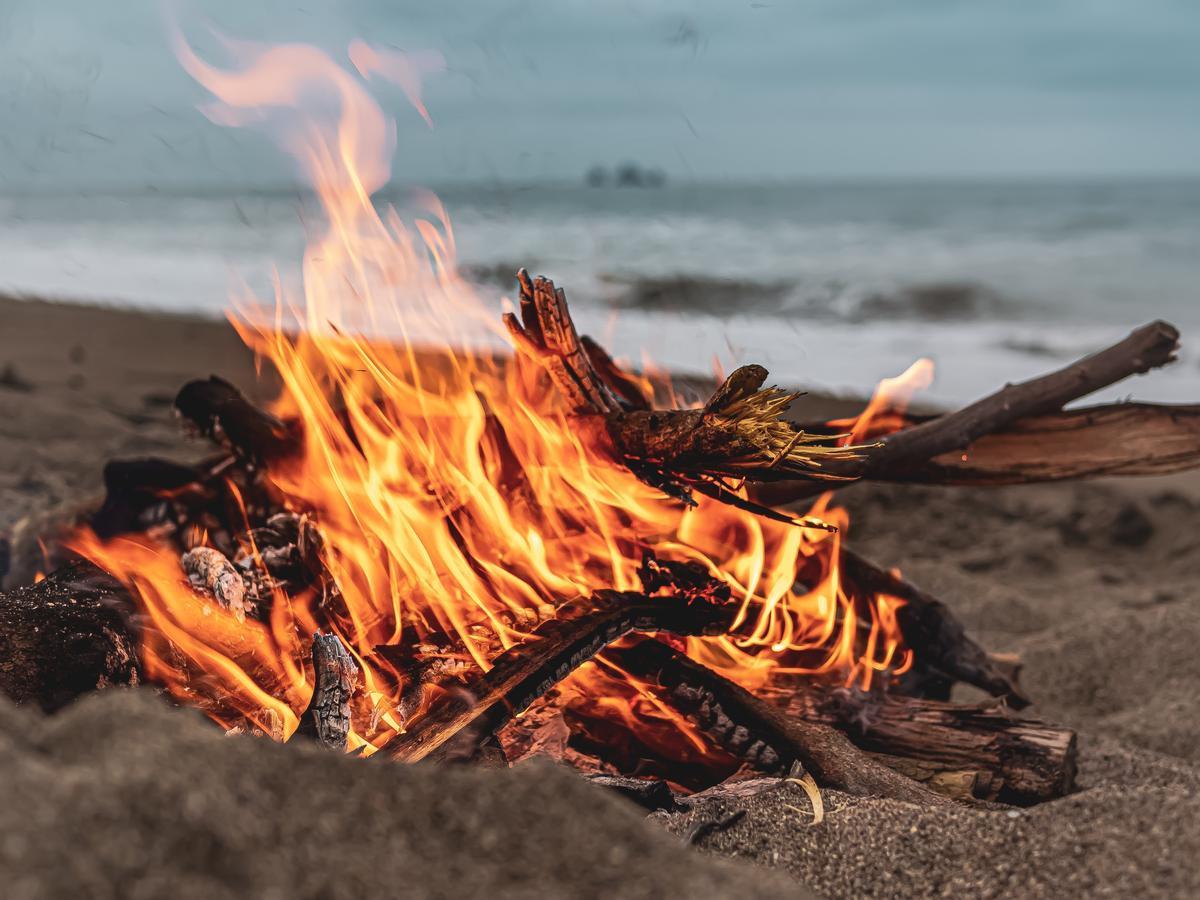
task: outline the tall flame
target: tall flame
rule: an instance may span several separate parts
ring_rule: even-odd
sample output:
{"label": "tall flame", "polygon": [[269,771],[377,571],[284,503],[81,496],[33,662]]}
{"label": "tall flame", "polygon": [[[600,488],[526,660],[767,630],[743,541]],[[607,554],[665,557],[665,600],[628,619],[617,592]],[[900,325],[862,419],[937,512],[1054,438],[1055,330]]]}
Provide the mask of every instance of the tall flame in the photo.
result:
{"label": "tall flame", "polygon": [[[793,527],[704,499],[687,511],[590,447],[551,392],[531,390],[505,352],[497,316],[456,273],[453,230],[436,197],[423,195],[424,213],[407,223],[392,206],[377,207],[371,196],[388,182],[396,128],[353,71],[314,46],[225,43],[240,65],[227,71],[208,64],[176,35],[176,50],[184,67],[216,98],[203,108],[212,121],[231,126],[270,119],[284,147],[299,161],[325,213],[303,256],[301,293],[277,279],[273,305],[242,298],[231,317],[245,342],[277,371],[284,387],[273,412],[303,422],[303,454],[267,476],[290,508],[313,514],[324,539],[323,563],[337,585],[335,601],[322,605],[312,594],[274,596],[268,621],[241,621],[199,598],[181,575],[177,552],[146,536],[102,542],[90,533],[77,536],[78,549],[132,586],[149,621],[143,653],[151,676],[224,723],[279,718],[290,735],[312,690],[306,639],[318,628],[339,633],[363,669],[365,712],[355,718],[354,746],[376,749],[405,726],[399,706],[405,675],[379,647],[456,635],[473,665],[486,670],[498,649],[528,638],[529,623],[553,604],[603,588],[636,589],[643,551],[651,546],[660,557],[697,563],[730,585],[741,607],[734,630],[718,639],[689,639],[688,653],[754,687],[777,672],[834,673],[869,686],[873,672],[906,667],[891,598],[849,598],[836,566],[839,535]],[[420,97],[420,75],[442,68],[436,54],[408,58],[355,42],[349,54],[360,76],[396,79],[428,122]],[[811,513],[844,528],[847,516],[822,498]],[[579,681],[610,685],[614,674],[593,669]]]}

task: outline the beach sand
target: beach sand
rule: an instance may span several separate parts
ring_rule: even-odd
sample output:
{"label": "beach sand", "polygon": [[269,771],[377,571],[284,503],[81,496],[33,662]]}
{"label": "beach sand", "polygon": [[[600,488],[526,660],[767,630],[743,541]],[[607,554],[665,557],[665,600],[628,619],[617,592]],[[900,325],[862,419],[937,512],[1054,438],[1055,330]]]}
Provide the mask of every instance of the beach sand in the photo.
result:
{"label": "beach sand", "polygon": [[[705,839],[701,850],[777,868],[822,896],[1195,896],[1200,890],[1200,478],[1191,474],[1162,479],[978,490],[858,486],[842,492],[852,514],[850,538],[857,548],[943,597],[984,647],[1023,655],[1025,684],[1039,716],[1080,729],[1080,790],[1070,797],[1027,810],[918,810],[899,803],[825,794],[826,820],[809,826],[807,797],[789,784],[737,803],[749,812],[736,826]],[[187,379],[219,373],[260,397],[270,386],[256,388],[253,361],[226,323],[0,298],[0,536],[17,545],[9,583],[30,575],[28,536],[43,522],[99,493],[101,467],[110,458],[152,454],[187,460],[205,453],[205,446],[182,438],[169,410],[174,391]],[[43,724],[4,710],[0,743],[8,792],[46,809],[36,837],[61,855],[101,854],[87,876],[97,885],[128,863],[93,844],[70,845],[78,829],[49,827],[80,801],[102,826],[136,844],[166,821],[140,801],[121,808],[114,782],[140,790],[158,768],[215,788],[231,758],[264,774],[252,797],[262,830],[284,829],[283,818],[316,810],[280,799],[323,777],[314,756],[276,748],[222,750],[190,716],[151,709],[136,699],[98,699]],[[457,897],[515,867],[526,879],[506,880],[494,896],[535,895],[533,878],[546,878],[544,896],[595,895],[585,884],[569,895],[570,867],[556,866],[554,876],[528,863],[534,841],[546,841],[544,857],[569,851],[529,821],[528,805],[535,802],[550,823],[588,822],[586,804],[602,803],[557,774],[428,772],[420,779],[371,767],[370,782],[378,791],[419,792],[417,781],[442,785],[460,817],[442,820],[427,803],[414,818],[399,798],[385,827],[377,810],[366,824],[391,829],[395,844],[373,844],[384,857],[455,842],[416,833],[450,825],[460,846],[487,843],[492,851],[460,855],[455,864],[472,873]],[[639,864],[626,866],[627,885],[586,866],[577,877],[602,882],[609,896],[636,896],[630,885],[671,885],[664,895],[732,896],[739,878],[744,896],[776,896],[778,880],[701,864],[664,833],[644,830],[632,812],[603,803],[587,853],[599,854],[628,826]],[[234,815],[245,795],[217,790],[206,813],[172,818],[182,831],[194,826],[220,855],[209,816]],[[91,744],[95,759],[72,762],[69,791],[49,790],[61,762],[55,741]],[[731,800],[722,808],[651,817],[677,833],[734,808]],[[799,414],[807,418],[847,411],[851,402],[807,397]],[[188,876],[216,878],[193,854],[171,864],[165,837],[155,864],[194,867]],[[94,720],[131,703],[127,728],[104,730]],[[178,720],[142,757],[117,752]],[[63,873],[29,863],[28,895]],[[15,841],[0,842],[0,859],[10,874],[23,871]],[[330,784],[352,784],[352,761],[338,761]],[[182,786],[155,794],[163,804],[189,803]],[[221,766],[201,764],[210,745]],[[277,883],[289,896],[296,882]]]}

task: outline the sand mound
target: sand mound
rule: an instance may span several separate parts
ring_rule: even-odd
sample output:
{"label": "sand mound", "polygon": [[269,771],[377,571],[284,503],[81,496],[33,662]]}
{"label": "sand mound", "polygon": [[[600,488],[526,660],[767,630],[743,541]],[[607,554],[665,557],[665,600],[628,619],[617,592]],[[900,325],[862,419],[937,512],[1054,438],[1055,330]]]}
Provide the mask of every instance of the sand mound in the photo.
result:
{"label": "sand mound", "polygon": [[0,705],[0,768],[5,802],[0,808],[0,882],[8,899],[54,896],[215,898],[230,897],[580,897],[795,897],[800,891],[781,876],[699,856],[644,820],[634,807],[566,771],[541,764],[504,771],[410,767],[340,758],[309,748],[274,745],[258,738],[225,738],[194,714],[169,708],[149,693],[111,690],[49,719]]}

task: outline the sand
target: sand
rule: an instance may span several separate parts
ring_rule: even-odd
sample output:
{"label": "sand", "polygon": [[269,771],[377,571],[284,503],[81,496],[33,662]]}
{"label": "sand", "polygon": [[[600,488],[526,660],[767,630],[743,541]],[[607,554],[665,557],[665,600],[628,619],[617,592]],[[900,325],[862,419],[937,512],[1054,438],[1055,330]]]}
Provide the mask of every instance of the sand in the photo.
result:
{"label": "sand", "polygon": [[[1027,811],[919,810],[900,804],[826,794],[826,819],[819,826],[808,825],[808,800],[787,784],[737,804],[748,810],[745,820],[704,840],[701,850],[776,867],[821,896],[1193,896],[1200,893],[1200,606],[1200,477],[978,490],[860,486],[843,492],[854,516],[849,538],[863,551],[949,600],[979,641],[992,650],[1020,652],[1035,714],[1079,729],[1082,752],[1079,793]],[[447,882],[431,866],[403,854],[482,844],[495,815],[501,849],[459,857],[456,896],[521,895],[540,877],[553,897],[604,885],[610,895],[640,896],[596,869],[575,872],[554,855],[572,852],[557,833],[577,835],[592,859],[613,839],[641,862],[618,865],[651,895],[721,896],[733,887],[723,869],[707,869],[662,832],[638,830],[634,812],[607,805],[598,821],[579,818],[581,808],[600,802],[563,772],[369,771],[353,804],[340,790],[356,791],[356,763],[220,739],[183,714],[136,706],[130,726],[92,732],[106,705],[135,701],[103,697],[40,724],[4,711],[5,792],[21,797],[9,809],[50,808],[36,840],[0,842],[6,864],[38,888],[70,877],[126,878],[133,863],[92,843],[72,846],[82,828],[63,812],[77,802],[135,844],[150,835],[157,854],[184,847],[187,860],[166,871],[207,897],[248,885],[292,894],[303,885],[221,838],[215,824],[223,815],[246,816],[246,839],[255,849],[317,816],[303,801],[304,785],[324,777],[340,788],[327,794],[332,820],[349,823],[352,805],[370,806],[369,825],[390,835],[344,851],[382,866],[392,891],[420,882],[433,897]],[[218,372],[251,389],[253,363],[225,324],[0,299],[0,535],[27,534],[41,516],[99,490],[100,467],[107,458],[151,453],[188,460],[203,449],[180,438],[166,404],[186,379]],[[438,790],[447,796],[446,836],[403,810],[412,803],[427,816]],[[665,829],[683,834],[700,818],[721,817],[704,802],[692,813],[653,817]],[[847,403],[809,397],[804,416],[846,410]],[[221,798],[188,819],[188,791]],[[244,764],[253,775],[226,793],[221,786]],[[229,852],[246,862],[219,872],[207,869]],[[307,844],[291,858],[311,861],[331,853]],[[770,896],[766,882],[744,882],[743,895]],[[62,759],[78,767],[51,790]],[[392,792],[399,802],[373,801],[378,792]],[[169,821],[176,830],[156,842]],[[57,852],[70,866],[49,863]]]}

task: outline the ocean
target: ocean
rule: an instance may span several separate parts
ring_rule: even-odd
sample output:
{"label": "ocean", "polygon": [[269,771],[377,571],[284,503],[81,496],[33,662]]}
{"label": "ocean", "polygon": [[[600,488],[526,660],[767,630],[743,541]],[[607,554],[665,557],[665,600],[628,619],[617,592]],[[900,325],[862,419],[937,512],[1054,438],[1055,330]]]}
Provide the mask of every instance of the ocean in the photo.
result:
{"label": "ocean", "polygon": [[[934,360],[937,375],[923,398],[932,403],[964,403],[1003,384],[1060,366],[1156,317],[1173,321],[1185,334],[1179,363],[1096,395],[1182,402],[1200,399],[1200,180],[1042,181],[1016,182],[873,181],[711,185],[674,183],[660,188],[590,188],[582,185],[454,186],[437,189],[453,224],[461,270],[498,309],[518,265],[552,277],[566,289],[580,325],[625,359],[678,371],[707,373],[753,360],[767,366],[775,383],[859,394],[923,356]],[[271,271],[294,272],[315,213],[312,199],[288,192],[222,190],[190,193],[0,195],[0,290],[38,296],[221,315],[240,279],[268,296]]]}

